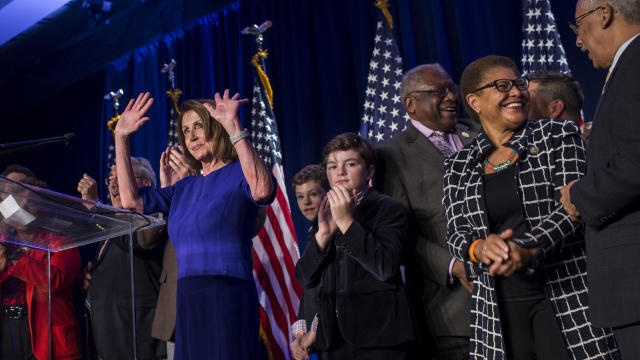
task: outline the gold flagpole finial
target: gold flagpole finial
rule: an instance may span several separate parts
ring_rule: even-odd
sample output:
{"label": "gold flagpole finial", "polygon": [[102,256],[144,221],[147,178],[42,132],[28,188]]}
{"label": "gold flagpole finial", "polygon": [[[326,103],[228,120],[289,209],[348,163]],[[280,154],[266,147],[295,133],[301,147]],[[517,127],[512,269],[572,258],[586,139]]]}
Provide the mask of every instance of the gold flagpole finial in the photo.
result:
{"label": "gold flagpole finial", "polygon": [[390,29],[393,29],[393,19],[388,9],[389,7],[389,1],[387,0],[378,0],[373,4],[381,10],[389,25]]}
{"label": "gold flagpole finial", "polygon": [[252,35],[256,36],[256,42],[258,50],[251,60],[251,64],[256,68],[256,73],[262,84],[267,96],[267,98],[272,109],[273,109],[273,91],[268,77],[262,66],[263,62],[262,60],[266,59],[268,55],[267,50],[263,50],[262,46],[264,39],[262,34],[273,25],[268,19],[259,26],[255,24],[244,28],[240,33],[244,35]]}
{"label": "gold flagpole finial", "polygon": [[168,77],[168,80],[170,84],[170,89],[166,91],[166,95],[171,99],[174,110],[176,114],[181,115],[178,104],[182,91],[175,88],[175,72],[174,70],[177,64],[174,58],[168,63],[163,65],[162,69],[159,71],[162,73],[166,73]]}

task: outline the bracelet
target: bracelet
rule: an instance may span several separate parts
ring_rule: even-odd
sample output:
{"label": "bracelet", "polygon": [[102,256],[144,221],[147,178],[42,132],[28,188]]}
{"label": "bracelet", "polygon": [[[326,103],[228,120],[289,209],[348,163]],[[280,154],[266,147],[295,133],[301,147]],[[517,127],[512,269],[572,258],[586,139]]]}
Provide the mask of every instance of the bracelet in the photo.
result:
{"label": "bracelet", "polygon": [[250,135],[249,131],[245,128],[243,131],[235,135],[229,137],[230,142],[231,140],[232,145],[234,145],[241,140],[245,138],[250,136]]}
{"label": "bracelet", "polygon": [[477,263],[479,262],[476,258],[474,254],[474,251],[475,247],[477,244],[481,239],[476,239],[471,245],[469,249],[469,256],[471,261],[475,263]]}

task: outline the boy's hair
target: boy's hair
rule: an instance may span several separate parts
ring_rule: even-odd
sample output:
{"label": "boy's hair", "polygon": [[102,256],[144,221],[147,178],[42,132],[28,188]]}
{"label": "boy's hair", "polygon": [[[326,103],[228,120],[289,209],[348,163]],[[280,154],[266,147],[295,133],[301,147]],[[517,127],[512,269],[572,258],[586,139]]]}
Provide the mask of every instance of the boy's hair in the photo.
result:
{"label": "boy's hair", "polygon": [[295,191],[295,187],[311,181],[315,181],[322,187],[326,190],[329,190],[329,183],[327,178],[325,169],[321,165],[312,164],[306,166],[297,173],[296,173],[292,179],[292,186]]}
{"label": "boy's hair", "polygon": [[337,151],[342,151],[355,150],[364,161],[367,167],[376,164],[376,155],[375,150],[371,143],[357,134],[352,132],[348,132],[336,136],[327,143],[323,149],[322,153],[323,159],[323,164],[326,165],[329,155]]}

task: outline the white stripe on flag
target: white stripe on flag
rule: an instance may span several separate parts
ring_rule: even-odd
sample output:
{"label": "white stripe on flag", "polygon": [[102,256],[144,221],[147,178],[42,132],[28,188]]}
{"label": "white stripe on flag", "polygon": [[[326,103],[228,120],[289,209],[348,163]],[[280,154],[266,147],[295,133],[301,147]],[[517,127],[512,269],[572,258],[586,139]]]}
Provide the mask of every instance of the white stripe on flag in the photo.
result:
{"label": "white stripe on flag", "polygon": [[[254,269],[253,274],[255,284],[256,282],[256,287],[258,295],[258,299],[261,306],[265,311],[268,320],[270,325],[273,337],[284,354],[287,360],[290,360],[289,343],[286,335],[278,325],[274,317],[269,315],[273,314],[268,296],[262,287],[261,287],[259,279]],[[289,331],[287,328],[287,334]]]}

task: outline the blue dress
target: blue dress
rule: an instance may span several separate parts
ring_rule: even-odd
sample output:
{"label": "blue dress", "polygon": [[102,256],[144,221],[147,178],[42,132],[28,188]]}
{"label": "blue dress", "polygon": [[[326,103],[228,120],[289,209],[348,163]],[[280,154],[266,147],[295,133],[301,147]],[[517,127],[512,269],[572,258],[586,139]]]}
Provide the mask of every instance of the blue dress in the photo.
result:
{"label": "blue dress", "polygon": [[252,273],[251,241],[259,206],[252,197],[250,188],[244,176],[239,161],[235,161],[205,176],[188,177],[169,187],[161,189],[146,187],[140,190],[145,213],[161,212],[168,215],[168,233],[176,249],[178,264],[178,280],[175,359],[256,359],[259,346],[259,324],[258,301]]}

